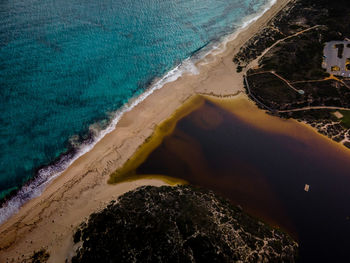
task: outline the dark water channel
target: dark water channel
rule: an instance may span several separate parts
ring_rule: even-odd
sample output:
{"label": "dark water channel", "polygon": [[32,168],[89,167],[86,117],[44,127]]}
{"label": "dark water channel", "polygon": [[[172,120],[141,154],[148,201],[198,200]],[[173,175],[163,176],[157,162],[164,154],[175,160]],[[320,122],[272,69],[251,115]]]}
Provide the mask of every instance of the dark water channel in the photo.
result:
{"label": "dark water channel", "polygon": [[[248,212],[276,226],[280,226],[296,238],[300,245],[300,262],[350,262],[350,162],[349,155],[335,150],[324,138],[320,138],[317,151],[310,142],[286,135],[264,131],[239,119],[234,115],[207,101],[203,106],[179,121],[173,133],[165,138],[160,146],[152,152],[146,160],[137,170],[137,174],[159,174],[178,177],[186,180],[192,184],[202,186],[215,191],[231,199],[233,203],[239,204]],[[304,191],[305,184],[310,184],[309,192]]]}

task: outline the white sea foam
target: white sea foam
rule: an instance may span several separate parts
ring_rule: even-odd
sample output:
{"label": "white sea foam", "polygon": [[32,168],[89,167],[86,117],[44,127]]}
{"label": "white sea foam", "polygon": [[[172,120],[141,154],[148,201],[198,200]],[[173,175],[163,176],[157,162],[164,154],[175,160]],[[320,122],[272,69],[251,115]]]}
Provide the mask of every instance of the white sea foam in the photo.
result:
{"label": "white sea foam", "polygon": [[[200,65],[204,65],[209,64],[212,62],[212,57],[214,57],[218,55],[223,53],[227,48],[227,44],[235,39],[239,34],[239,32],[247,28],[248,26],[256,21],[261,17],[275,4],[276,4],[277,0],[271,0],[265,4],[258,13],[255,13],[244,18],[243,20],[236,30],[232,33],[226,35],[221,38],[219,42],[215,43],[212,44],[209,49],[203,52],[203,50],[201,53],[198,60],[196,61],[200,60]],[[211,55],[213,56],[208,56]]]}
{"label": "white sea foam", "polygon": [[[38,173],[34,179],[22,187],[15,196],[11,197],[0,209],[0,224],[4,223],[10,216],[17,212],[22,205],[31,199],[40,195],[49,182],[60,175],[76,160],[83,155],[88,152],[106,135],[114,130],[117,124],[123,115],[131,110],[155,91],[161,88],[167,83],[175,81],[184,74],[199,74],[198,68],[194,65],[197,61],[203,60],[202,66],[205,62],[206,57],[210,54],[216,55],[222,53],[226,49],[227,43],[235,38],[237,34],[233,33],[226,36],[218,43],[214,44],[207,50],[199,52],[201,54],[192,57],[185,60],[167,73],[160,79],[154,81],[147,90],[138,96],[133,98],[120,109],[112,113],[111,121],[105,129],[99,130],[93,124],[90,128],[90,131],[93,135],[93,139],[85,142],[78,145],[74,153],[65,155],[52,165],[50,165],[39,170]],[[238,30],[238,32],[257,20],[274,4],[275,4],[277,0],[271,0],[259,13],[249,16],[244,20]],[[76,142],[71,144],[77,146]],[[74,138],[71,139],[75,142]]]}
{"label": "white sea foam", "polygon": [[252,23],[256,21],[261,17],[275,4],[276,4],[277,0],[270,0],[264,7],[263,5],[263,10],[261,11],[257,14],[245,17],[247,18],[246,19],[245,18],[241,27],[243,29],[250,25]]}
{"label": "white sea foam", "polygon": [[[76,160],[81,156],[88,152],[106,135],[114,130],[117,124],[123,115],[131,110],[155,91],[161,88],[167,83],[175,81],[185,73],[190,74],[198,74],[198,71],[192,60],[188,58],[171,70],[164,76],[160,79],[154,81],[150,88],[138,96],[132,99],[120,109],[113,113],[110,124],[105,129],[101,130],[96,129],[95,125],[90,125],[90,132],[94,135],[92,139],[77,146],[76,151],[72,154],[63,155],[57,162],[53,164],[40,169],[34,179],[22,187],[15,196],[14,196],[3,205],[0,209],[0,225],[4,222],[12,215],[17,212],[22,205],[29,200],[40,195],[49,182],[60,175]],[[75,144],[76,138],[71,138],[73,146]]]}

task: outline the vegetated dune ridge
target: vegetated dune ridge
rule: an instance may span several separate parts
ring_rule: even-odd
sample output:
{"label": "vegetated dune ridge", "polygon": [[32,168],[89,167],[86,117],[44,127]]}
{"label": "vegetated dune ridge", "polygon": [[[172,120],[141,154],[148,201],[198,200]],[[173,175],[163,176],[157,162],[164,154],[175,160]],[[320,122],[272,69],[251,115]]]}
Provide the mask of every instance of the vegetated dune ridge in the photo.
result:
{"label": "vegetated dune ridge", "polygon": [[134,262],[237,262],[295,262],[297,256],[298,246],[289,236],[278,229],[274,229],[260,221],[247,215],[240,207],[235,207],[227,200],[207,190],[190,186],[183,186],[171,187],[167,186],[159,187],[145,186],[129,192],[119,198],[117,203],[112,202],[103,210],[90,216],[89,220],[78,229],[74,236],[74,240],[77,244],[81,240],[82,245],[78,247],[76,256],[72,258],[72,263],[83,262],[106,262],[111,261]]}

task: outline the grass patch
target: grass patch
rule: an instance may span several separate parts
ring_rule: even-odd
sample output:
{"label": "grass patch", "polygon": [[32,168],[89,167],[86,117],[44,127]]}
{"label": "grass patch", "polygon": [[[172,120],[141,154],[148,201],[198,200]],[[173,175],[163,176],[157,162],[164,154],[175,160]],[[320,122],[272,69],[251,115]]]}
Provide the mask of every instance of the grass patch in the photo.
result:
{"label": "grass patch", "polygon": [[341,123],[344,128],[350,129],[350,111],[342,110],[340,112],[343,116],[342,120],[341,118]]}
{"label": "grass patch", "polygon": [[261,73],[263,74],[248,75],[248,80],[251,92],[255,96],[267,105],[272,108],[276,108],[276,105],[282,105],[288,103],[292,103],[297,100],[300,96],[296,91],[292,89],[283,81],[274,75],[270,73]]}

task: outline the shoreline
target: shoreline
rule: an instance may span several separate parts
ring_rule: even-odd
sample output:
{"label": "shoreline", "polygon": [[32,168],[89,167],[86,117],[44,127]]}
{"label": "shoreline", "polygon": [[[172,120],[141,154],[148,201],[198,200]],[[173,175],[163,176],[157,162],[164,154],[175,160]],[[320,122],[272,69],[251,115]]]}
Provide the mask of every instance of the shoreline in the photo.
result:
{"label": "shoreline", "polygon": [[124,114],[132,110],[140,103],[149,97],[154,92],[162,88],[167,84],[175,81],[183,76],[194,75],[200,74],[198,68],[204,65],[211,64],[215,58],[227,50],[227,44],[235,39],[239,34],[265,14],[271,7],[275,5],[277,0],[269,0],[266,4],[262,6],[260,11],[245,17],[238,28],[234,32],[226,34],[221,37],[216,41],[210,43],[194,53],[162,76],[153,80],[149,88],[140,94],[133,97],[123,106],[112,113],[108,126],[102,129],[96,127],[98,123],[91,124],[89,130],[87,139],[74,146],[66,152],[62,153],[59,157],[48,164],[38,167],[34,176],[21,186],[11,192],[0,201],[0,225],[14,214],[27,202],[34,198],[38,197],[52,181],[63,173],[78,159],[85,154],[92,150],[94,146],[108,134],[112,132]]}
{"label": "shoreline", "polygon": [[[161,185],[167,181],[159,179],[145,179],[113,185],[107,185],[108,176],[122,166],[153,133],[156,127],[171,116],[186,101],[196,94],[213,94],[223,96],[230,96],[244,91],[242,77],[242,73],[237,73],[232,60],[233,56],[246,41],[263,27],[278,12],[287,4],[290,0],[279,0],[261,16],[246,27],[232,34],[232,38],[225,43],[223,49],[209,54],[195,65],[199,68],[199,74],[184,74],[172,82],[168,82],[160,89],[156,89],[145,99],[123,114],[114,130],[106,135],[94,145],[93,149],[80,156],[59,176],[54,179],[46,188],[41,195],[25,203],[18,213],[11,217],[0,226],[0,233],[3,238],[0,242],[0,259],[4,261],[8,258],[17,258],[44,247],[50,252],[55,251],[56,255],[52,255],[49,262],[53,260],[60,261],[66,257],[71,245],[72,230],[93,212],[103,207],[113,199],[125,192],[144,184]],[[44,239],[41,234],[43,231],[48,232]]]}

